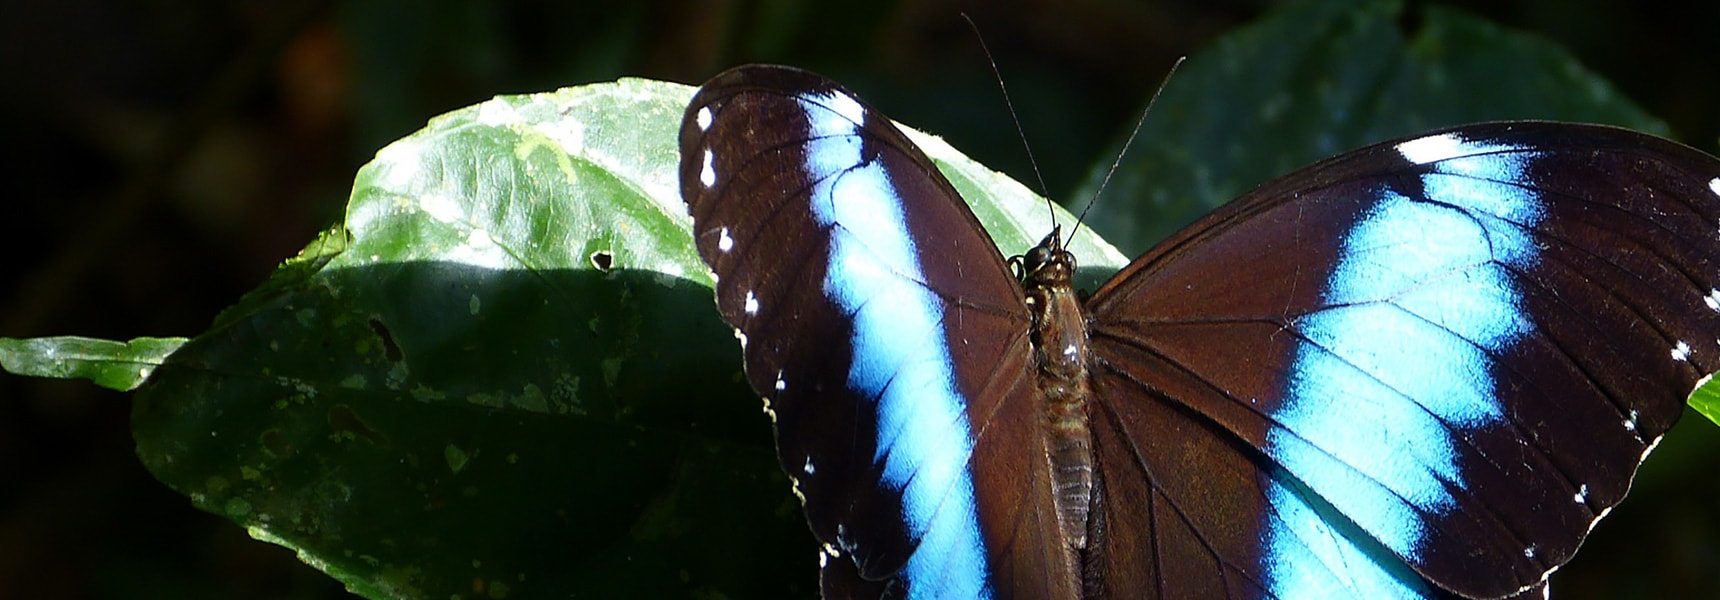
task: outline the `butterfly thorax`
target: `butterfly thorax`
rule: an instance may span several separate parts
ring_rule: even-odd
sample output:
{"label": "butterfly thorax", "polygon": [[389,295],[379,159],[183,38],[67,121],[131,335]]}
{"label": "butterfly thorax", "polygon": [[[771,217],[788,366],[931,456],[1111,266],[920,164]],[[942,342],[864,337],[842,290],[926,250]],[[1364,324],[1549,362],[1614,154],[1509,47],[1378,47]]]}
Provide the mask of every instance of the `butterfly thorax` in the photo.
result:
{"label": "butterfly thorax", "polygon": [[1075,260],[1061,245],[1058,231],[1054,229],[1041,243],[1019,260],[1020,276],[1033,320],[1031,338],[1034,348],[1038,385],[1046,400],[1044,412],[1048,424],[1045,445],[1062,536],[1072,550],[1087,549],[1090,512],[1095,503],[1094,450],[1086,409],[1091,393],[1087,369],[1087,338],[1086,319],[1072,284]]}

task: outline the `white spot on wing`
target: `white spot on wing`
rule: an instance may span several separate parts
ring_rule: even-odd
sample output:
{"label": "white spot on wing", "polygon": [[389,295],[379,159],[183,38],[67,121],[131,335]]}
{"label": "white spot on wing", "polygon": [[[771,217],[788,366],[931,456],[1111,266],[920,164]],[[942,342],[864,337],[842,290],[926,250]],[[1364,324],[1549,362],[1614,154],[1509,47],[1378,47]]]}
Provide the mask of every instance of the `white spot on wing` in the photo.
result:
{"label": "white spot on wing", "polygon": [[720,231],[719,243],[718,247],[719,251],[726,252],[730,251],[734,247],[734,242],[727,227],[722,227]]}
{"label": "white spot on wing", "polygon": [[703,164],[700,175],[700,180],[702,185],[707,188],[713,187],[716,182],[716,174],[714,170],[714,153],[708,148],[704,150],[703,159]]}
{"label": "white spot on wing", "polygon": [[1494,152],[1522,149],[1516,146],[1480,143],[1464,139],[1453,133],[1447,133],[1438,135],[1424,137],[1400,143],[1396,147],[1401,156],[1413,163],[1422,165],[1454,158]]}
{"label": "white spot on wing", "polygon": [[862,105],[853,98],[845,94],[833,92],[826,97],[830,100],[829,108],[851,121],[858,127],[864,125],[865,121],[864,109]]}
{"label": "white spot on wing", "polygon": [[816,472],[816,468],[810,456],[807,456],[803,465],[803,472],[807,475],[814,475]]}
{"label": "white spot on wing", "polygon": [[786,390],[786,382],[783,376],[783,371],[779,370],[776,378],[774,387],[777,392],[781,392]]}
{"label": "white spot on wing", "polygon": [[1704,301],[1709,308],[1718,312],[1720,312],[1720,289],[1711,289],[1710,293],[1704,297]]}
{"label": "white spot on wing", "polygon": [[1577,504],[1586,504],[1586,497],[1588,490],[1588,486],[1585,484],[1581,484],[1573,498]]}
{"label": "white spot on wing", "polygon": [[1415,164],[1426,164],[1457,155],[1463,144],[1462,140],[1450,133],[1441,135],[1420,138],[1400,143],[1396,148],[1401,156]]}
{"label": "white spot on wing", "polygon": [[1720,197],[1720,177],[1716,177],[1708,182],[1708,186],[1711,192]]}
{"label": "white spot on wing", "polygon": [[708,130],[712,123],[713,118],[712,113],[709,107],[701,107],[696,116],[696,123],[698,128],[702,131]]}
{"label": "white spot on wing", "polygon": [[1682,362],[1687,362],[1692,348],[1685,342],[1680,340],[1671,351],[1671,355],[1674,360]]}
{"label": "white spot on wing", "polygon": [[1624,426],[1627,431],[1637,431],[1638,423],[1639,413],[1636,409],[1632,409],[1623,423]]}
{"label": "white spot on wing", "polygon": [[756,315],[759,309],[759,303],[753,291],[748,290],[744,304],[744,311],[749,315]]}

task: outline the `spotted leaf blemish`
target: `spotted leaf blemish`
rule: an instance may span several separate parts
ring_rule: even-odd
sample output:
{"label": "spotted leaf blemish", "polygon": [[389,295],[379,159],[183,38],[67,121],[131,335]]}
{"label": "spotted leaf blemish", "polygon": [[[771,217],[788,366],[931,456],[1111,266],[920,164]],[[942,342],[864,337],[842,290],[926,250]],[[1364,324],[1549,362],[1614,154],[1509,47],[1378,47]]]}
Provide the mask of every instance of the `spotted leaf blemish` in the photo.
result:
{"label": "spotted leaf blemish", "polygon": [[455,474],[459,474],[469,462],[471,456],[466,452],[457,446],[449,443],[444,449],[444,457],[451,473]]}
{"label": "spotted leaf blemish", "polygon": [[413,399],[420,402],[437,402],[445,400],[447,397],[446,393],[440,391],[422,384],[419,384],[410,389],[409,392]]}
{"label": "spotted leaf blemish", "polygon": [[230,518],[242,518],[250,514],[252,510],[252,505],[243,498],[233,497],[228,500],[223,506],[223,512]]}
{"label": "spotted leaf blemish", "polygon": [[545,414],[550,413],[548,399],[540,387],[534,384],[528,383],[523,386],[521,393],[508,397],[511,406],[530,412]]}
{"label": "spotted leaf blemish", "polygon": [[503,400],[494,394],[478,392],[467,395],[465,399],[468,403],[488,408],[503,408]]}
{"label": "spotted leaf blemish", "polygon": [[579,393],[581,377],[563,372],[555,381],[550,393],[550,401],[555,404],[558,414],[586,415],[586,411]]}
{"label": "spotted leaf blemish", "polygon": [[435,194],[427,194],[420,197],[418,206],[422,211],[438,221],[444,223],[451,223],[464,218],[464,213],[460,209],[459,204],[451,197]]}

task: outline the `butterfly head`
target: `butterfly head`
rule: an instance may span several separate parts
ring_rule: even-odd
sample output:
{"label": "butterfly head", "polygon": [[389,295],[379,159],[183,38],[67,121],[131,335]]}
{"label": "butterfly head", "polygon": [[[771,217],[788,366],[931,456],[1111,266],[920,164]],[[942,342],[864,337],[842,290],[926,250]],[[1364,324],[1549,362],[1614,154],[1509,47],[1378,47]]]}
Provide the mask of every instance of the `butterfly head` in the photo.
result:
{"label": "butterfly head", "polygon": [[1070,286],[1076,263],[1075,257],[1063,247],[1061,240],[1060,226],[1055,228],[1038,244],[1023,255],[1010,258],[1010,264],[1020,282],[1027,289]]}

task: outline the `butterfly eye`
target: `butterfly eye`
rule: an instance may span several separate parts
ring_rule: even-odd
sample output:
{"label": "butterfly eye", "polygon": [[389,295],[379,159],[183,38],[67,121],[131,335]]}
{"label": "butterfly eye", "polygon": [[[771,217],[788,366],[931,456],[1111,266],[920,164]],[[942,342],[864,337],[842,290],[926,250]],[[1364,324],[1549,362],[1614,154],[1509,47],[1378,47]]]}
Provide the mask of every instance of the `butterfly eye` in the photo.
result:
{"label": "butterfly eye", "polygon": [[1024,263],[1024,269],[1027,275],[1030,275],[1044,267],[1051,262],[1053,255],[1053,251],[1046,246],[1042,245],[1031,249],[1025,256]]}
{"label": "butterfly eye", "polygon": [[1025,263],[1025,255],[1016,255],[1008,258],[1006,263],[1013,277],[1016,281],[1021,281],[1025,279],[1026,274]]}

